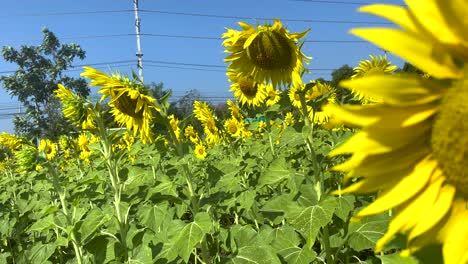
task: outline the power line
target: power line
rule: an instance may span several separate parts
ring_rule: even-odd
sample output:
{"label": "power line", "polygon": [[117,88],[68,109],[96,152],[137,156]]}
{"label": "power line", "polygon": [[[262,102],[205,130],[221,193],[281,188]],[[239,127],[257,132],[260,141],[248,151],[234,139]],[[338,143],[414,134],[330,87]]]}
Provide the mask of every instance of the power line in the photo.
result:
{"label": "power line", "polygon": [[[208,14],[202,13],[180,12],[158,10],[146,9],[139,9],[139,12],[148,13],[155,13],[171,15],[217,18],[228,19],[251,20],[271,20],[271,17],[252,17],[244,16],[222,15]],[[102,10],[100,11],[76,11],[60,12],[38,13],[21,14],[11,15],[4,15],[0,17],[13,17],[42,16],[51,16],[74,15],[104,14],[109,13],[123,13],[134,12],[134,10]],[[347,20],[331,20],[309,19],[280,18],[279,18],[283,21],[292,22],[320,23],[350,24],[374,24],[381,25],[390,24],[392,23],[386,22],[359,21]],[[352,2],[330,1],[320,1],[294,0],[296,1],[300,1],[320,3],[348,4],[368,4],[363,2]]]}
{"label": "power line", "polygon": [[314,3],[318,3],[333,4],[340,4],[357,5],[368,5],[373,3],[367,2],[361,2],[337,1],[319,0],[291,0],[294,1],[298,1]]}
{"label": "power line", "polygon": [[[196,13],[180,12],[166,11],[156,10],[140,9],[139,12],[154,13],[174,15],[188,16],[201,17],[209,17],[216,18],[231,19],[254,20],[270,20],[273,18],[261,17],[251,17],[241,16],[219,15]],[[349,24],[367,24],[386,25],[393,23],[385,22],[359,21],[345,20],[330,20],[308,19],[299,19],[281,18],[280,17],[281,21],[294,22],[320,23],[326,23]]]}
{"label": "power line", "polygon": [[28,13],[18,14],[4,15],[0,16],[0,18],[3,17],[32,17],[53,16],[74,15],[84,15],[95,14],[116,13],[124,13],[133,12],[133,10],[127,9],[129,10],[124,9],[122,10],[110,10],[90,11],[70,11],[58,12],[38,13]]}
{"label": "power line", "polygon": [[[140,33],[141,36],[156,37],[174,38],[179,39],[190,39],[211,40],[215,40],[220,41],[223,39],[220,37],[203,36],[189,35],[175,35],[169,34],[147,33]],[[135,33],[128,33],[126,34],[121,34],[99,35],[90,35],[71,37],[73,36],[62,37],[62,39],[84,39],[103,38],[126,37],[135,36]],[[305,42],[316,43],[368,43],[367,41],[361,40],[305,40]],[[29,40],[4,40],[4,42],[23,42],[38,41],[42,41],[39,39],[31,39]]]}

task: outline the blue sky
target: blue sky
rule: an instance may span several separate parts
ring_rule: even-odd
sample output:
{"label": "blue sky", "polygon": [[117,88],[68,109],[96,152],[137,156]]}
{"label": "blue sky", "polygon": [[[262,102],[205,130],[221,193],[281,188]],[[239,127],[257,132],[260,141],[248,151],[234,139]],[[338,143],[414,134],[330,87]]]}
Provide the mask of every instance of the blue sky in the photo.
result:
{"label": "blue sky", "polygon": [[[166,88],[172,88],[174,98],[182,96],[187,90],[196,89],[205,97],[210,98],[215,103],[230,97],[229,86],[223,67],[223,59],[226,55],[223,51],[222,40],[218,39],[227,27],[239,29],[237,22],[242,20],[252,24],[269,22],[274,18],[283,19],[283,24],[291,32],[302,31],[310,27],[311,31],[305,39],[312,41],[356,41],[361,40],[348,33],[349,29],[359,27],[377,27],[388,26],[376,24],[387,21],[357,11],[359,0],[326,1],[290,0],[245,0],[231,1],[209,0],[140,0],[141,34],[150,34],[141,37],[141,45],[143,53],[144,83],[163,82]],[[97,67],[106,72],[110,68],[126,73],[136,69],[136,41],[134,35],[126,35],[135,33],[133,6],[133,0],[82,0],[78,1],[66,0],[22,0],[20,1],[3,1],[0,22],[3,26],[0,37],[0,46],[40,45],[42,36],[41,28],[45,27],[54,32],[62,43],[79,43],[87,53],[84,61],[75,60],[75,65],[106,63]],[[371,44],[358,42],[305,42],[303,52],[313,58],[308,66],[312,71],[311,75],[304,76],[304,81],[321,77],[330,79],[331,70],[347,64],[353,67],[362,59],[367,59],[369,55],[384,55],[383,51]],[[0,131],[13,132],[12,119],[1,117],[6,113],[12,113],[19,110],[20,104],[0,87]],[[0,57],[0,72],[15,70],[15,65],[6,62]],[[403,61],[388,53],[389,60],[400,67]],[[66,73],[76,77],[81,71],[77,66]],[[403,0],[384,0],[379,3],[403,4]],[[101,12],[82,14],[72,14],[95,11],[122,11],[120,12]],[[244,17],[252,19],[225,18],[227,17]],[[348,3],[326,3],[324,2],[344,2]]]}

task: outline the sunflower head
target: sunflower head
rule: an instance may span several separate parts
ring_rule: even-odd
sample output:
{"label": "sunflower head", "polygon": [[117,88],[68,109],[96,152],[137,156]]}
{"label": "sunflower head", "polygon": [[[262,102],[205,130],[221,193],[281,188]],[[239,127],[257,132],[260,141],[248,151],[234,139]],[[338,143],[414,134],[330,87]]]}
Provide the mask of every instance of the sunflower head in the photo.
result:
{"label": "sunflower head", "polygon": [[224,124],[225,129],[229,135],[230,135],[233,137],[240,137],[243,129],[243,124],[238,121],[238,120],[232,117],[228,119],[227,119]]}
{"label": "sunflower head", "polygon": [[468,102],[468,85],[461,84],[454,87],[447,91],[440,104],[441,110],[436,118],[432,129],[431,140],[431,146],[435,157],[439,162],[441,167],[447,176],[447,181],[455,186],[468,198],[468,167],[466,166],[468,163],[468,133],[468,106],[466,102]]}
{"label": "sunflower head", "polygon": [[184,132],[184,136],[192,142],[196,144],[200,141],[200,139],[197,133],[192,125],[188,125],[185,129]]}
{"label": "sunflower head", "polygon": [[357,218],[364,217],[393,209],[394,213],[386,234],[376,243],[376,251],[380,251],[398,233],[406,234],[406,249],[402,254],[410,254],[432,244],[442,244],[443,263],[468,263],[468,244],[464,242],[468,234],[468,185],[466,165],[468,161],[468,108],[466,104],[468,97],[468,51],[466,14],[468,10],[468,2],[453,0],[443,1],[431,0],[425,1],[407,0],[407,7],[379,4],[362,7],[361,11],[384,17],[396,23],[400,27],[355,29],[351,32],[395,54],[432,76],[428,79],[415,74],[396,75],[372,74],[342,82],[341,86],[381,100],[378,104],[358,106],[326,106],[337,120],[346,125],[360,127],[359,131],[339,147],[332,151],[331,155],[351,154],[350,160],[338,165],[334,169],[346,172],[345,181],[354,176],[358,180],[338,193],[353,193],[378,192],[377,199],[358,213]]}
{"label": "sunflower head", "polygon": [[244,118],[244,117],[241,110],[237,104],[231,100],[227,100],[227,104],[230,111],[232,117],[236,118],[238,120],[243,120]]}
{"label": "sunflower head", "polygon": [[258,25],[256,28],[249,24],[244,22],[239,23],[243,30],[241,32],[229,28],[223,36],[224,40],[223,44],[226,48],[225,52],[232,54],[225,58],[225,61],[230,62],[229,69],[237,72],[243,76],[252,77],[257,83],[270,82],[276,87],[282,84],[290,84],[294,79],[299,78],[300,73],[304,68],[304,63],[308,62],[307,57],[301,52],[297,42],[307,34],[309,30],[299,33],[290,33],[283,26],[280,20],[275,20],[273,25]]}
{"label": "sunflower head", "polygon": [[264,103],[266,98],[265,85],[261,83],[254,81],[253,78],[246,76],[243,77],[233,71],[229,71],[227,74],[229,78],[232,83],[230,89],[231,92],[233,92],[238,101],[243,105],[247,104],[248,106],[257,107]]}
{"label": "sunflower head", "polygon": [[62,111],[65,117],[69,119],[72,123],[83,129],[90,129],[95,128],[95,119],[91,108],[91,104],[86,100],[65,87],[61,84],[58,84],[58,89],[54,90],[55,95],[59,98],[63,106],[63,110]]}
{"label": "sunflower head", "polygon": [[[397,66],[393,65],[387,60],[386,56],[376,56],[370,55],[371,60],[364,60],[360,61],[358,66],[354,68],[354,75],[351,77],[352,79],[374,74],[392,74],[397,68]],[[379,99],[377,98],[366,97],[362,94],[356,91],[351,92],[364,104],[366,104],[379,101]]]}
{"label": "sunflower head", "polygon": [[272,106],[276,104],[281,98],[281,91],[278,90],[271,85],[267,85],[266,88],[266,105],[268,106]]}
{"label": "sunflower head", "polygon": [[205,159],[207,155],[207,151],[205,146],[200,141],[195,147],[194,151],[195,155],[198,159],[203,160]]}
{"label": "sunflower head", "polygon": [[302,93],[305,87],[304,84],[303,85],[301,81],[300,83],[296,83],[296,85],[291,86],[288,93],[289,98],[292,105],[297,108],[301,109],[301,104],[300,93]]}
{"label": "sunflower head", "polygon": [[24,142],[24,140],[14,135],[3,132],[0,135],[0,145],[12,152],[15,151],[19,150]]}
{"label": "sunflower head", "polygon": [[143,143],[149,143],[153,141],[151,126],[154,115],[153,111],[159,111],[160,109],[155,99],[149,95],[148,89],[137,79],[131,79],[127,76],[118,73],[114,73],[110,76],[93,68],[88,67],[84,67],[85,72],[80,75],[91,79],[90,86],[99,86],[103,87],[98,92],[102,94],[101,101],[110,97],[109,105],[116,122],[121,125],[125,126],[128,130],[133,131],[133,135],[139,135]]}
{"label": "sunflower head", "polygon": [[177,140],[180,140],[181,129],[179,127],[179,120],[172,114],[173,115],[169,115],[168,118],[170,126]]}
{"label": "sunflower head", "polygon": [[284,118],[284,125],[286,126],[290,126],[294,124],[295,122],[294,116],[292,112],[287,112]]}
{"label": "sunflower head", "polygon": [[31,171],[35,170],[36,166],[38,163],[38,150],[33,146],[24,144],[19,150],[15,152],[16,159],[18,166],[18,170],[21,171]]}
{"label": "sunflower head", "polygon": [[48,139],[41,139],[40,142],[38,149],[39,153],[40,153],[48,160],[52,160],[57,154],[57,144]]}

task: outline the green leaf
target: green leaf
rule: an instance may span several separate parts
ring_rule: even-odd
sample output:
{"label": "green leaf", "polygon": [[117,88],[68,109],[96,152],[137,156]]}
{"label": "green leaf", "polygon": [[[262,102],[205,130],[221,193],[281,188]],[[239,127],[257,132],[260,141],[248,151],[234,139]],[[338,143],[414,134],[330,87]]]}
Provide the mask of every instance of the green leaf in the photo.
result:
{"label": "green leaf", "polygon": [[286,217],[291,225],[297,229],[307,240],[308,244],[312,245],[320,228],[325,226],[331,221],[333,213],[337,203],[336,200],[331,197],[327,197],[325,200],[321,201],[317,205],[306,207],[297,207],[291,208]]}
{"label": "green leaf", "polygon": [[28,232],[37,231],[43,231],[51,229],[55,228],[54,227],[54,219],[52,214],[48,215],[44,218],[41,219],[37,221],[28,228]]}
{"label": "green leaf", "polygon": [[272,241],[271,246],[278,252],[283,249],[292,247],[296,247],[298,246],[300,242],[300,238],[298,234],[292,226],[288,225],[285,225],[280,228],[274,228],[270,234]]}
{"label": "green leaf", "polygon": [[210,231],[211,225],[211,219],[208,213],[203,212],[199,213],[195,216],[195,221],[188,224],[181,230],[178,236],[173,245],[172,249],[176,251],[181,258],[187,263],[194,247],[203,239],[204,235]]}
{"label": "green leaf", "polygon": [[350,247],[357,251],[360,251],[366,249],[374,248],[376,243],[386,232],[390,217],[386,213],[365,218],[358,222],[352,221],[349,225],[348,229],[349,237],[348,243]]}
{"label": "green leaf", "polygon": [[342,196],[336,197],[338,202],[337,206],[335,210],[335,214],[341,219],[344,221],[346,221],[349,215],[349,214],[354,208],[355,197],[352,195],[346,195]]}
{"label": "green leaf", "polygon": [[94,207],[94,208],[90,210],[83,221],[83,222],[79,229],[79,233],[81,234],[81,240],[83,244],[85,244],[92,239],[94,234],[96,230],[106,223],[112,218],[113,214],[112,212],[103,212],[100,208]]}
{"label": "green leaf", "polygon": [[239,249],[235,257],[231,259],[231,262],[235,264],[279,264],[281,263],[279,259],[272,248],[264,245],[265,246],[246,246]]}
{"label": "green leaf", "polygon": [[298,203],[302,206],[312,206],[317,205],[318,201],[318,196],[315,188],[314,185],[310,184],[302,184],[300,188],[300,195],[298,199],[297,198]]}
{"label": "green leaf", "polygon": [[38,242],[29,250],[28,254],[28,258],[30,261],[30,263],[45,263],[51,255],[55,252],[56,247],[55,243],[43,244],[41,242]]}
{"label": "green leaf", "polygon": [[377,256],[381,259],[382,263],[383,264],[417,264],[420,262],[415,258],[410,256],[406,257],[400,255],[396,253],[396,254],[387,255],[381,256]]}
{"label": "green leaf", "polygon": [[289,166],[284,158],[278,158],[278,159],[272,162],[269,166],[260,176],[258,182],[260,187],[267,185],[270,185],[278,183],[293,176],[294,176],[294,172],[290,170]]}
{"label": "green leaf", "polygon": [[168,206],[150,205],[140,205],[137,213],[137,217],[140,223],[155,232],[159,232],[162,226],[165,222],[169,222],[172,218],[174,214],[174,210],[166,207]]}
{"label": "green leaf", "polygon": [[288,264],[308,264],[316,258],[316,254],[313,250],[306,247],[302,248],[296,247],[288,247],[290,248],[285,248],[277,252]]}

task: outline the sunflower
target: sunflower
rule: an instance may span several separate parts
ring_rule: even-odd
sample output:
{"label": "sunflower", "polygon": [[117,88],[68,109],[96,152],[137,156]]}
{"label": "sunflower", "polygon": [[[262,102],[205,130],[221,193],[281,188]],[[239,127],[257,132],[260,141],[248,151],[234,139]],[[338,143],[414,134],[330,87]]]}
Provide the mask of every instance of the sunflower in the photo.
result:
{"label": "sunflower", "polygon": [[308,106],[309,119],[314,121],[313,122],[321,125],[328,122],[330,118],[330,113],[323,111],[323,107],[329,104],[332,104],[336,102],[336,95],[334,90],[332,86],[327,83],[317,82],[311,89],[307,91],[306,96],[306,103],[316,99],[320,96],[325,96],[326,94],[326,99],[317,105],[315,111],[312,107]]}
{"label": "sunflower", "polygon": [[304,70],[304,63],[308,63],[309,58],[302,53],[297,42],[306,35],[309,30],[298,33],[290,33],[283,26],[280,20],[275,20],[273,25],[259,25],[256,27],[244,22],[238,23],[242,27],[242,31],[227,29],[227,32],[221,36],[225,39],[223,45],[226,49],[224,51],[231,54],[225,58],[225,62],[230,62],[229,69],[239,73],[244,77],[250,78],[251,76],[256,83],[271,82],[275,87],[279,87],[281,84],[288,85],[300,77],[300,73]]}
{"label": "sunflower", "polygon": [[197,133],[193,127],[192,125],[189,125],[185,128],[184,132],[184,136],[192,142],[195,143],[195,144],[199,142],[199,137]]}
{"label": "sunflower", "polygon": [[180,131],[179,125],[179,121],[173,114],[168,116],[169,123],[173,132],[175,136],[177,141],[181,140],[180,139],[181,129]]}
{"label": "sunflower", "polygon": [[281,98],[281,92],[273,87],[272,85],[267,85],[266,88],[266,104],[267,106],[271,106],[277,103]]}
{"label": "sunflower", "polygon": [[231,116],[240,121],[240,120],[244,120],[244,117],[241,110],[237,104],[231,100],[227,100],[227,104],[229,109],[231,113]]}
{"label": "sunflower", "polygon": [[201,160],[205,159],[207,155],[207,152],[205,146],[200,141],[195,147],[195,148],[194,152],[196,157]]}
{"label": "sunflower", "polygon": [[325,110],[332,112],[336,119],[349,126],[356,126],[362,129],[341,146],[332,151],[331,155],[353,154],[348,161],[334,168],[348,173],[344,181],[357,176],[358,181],[338,193],[358,193],[379,191],[378,199],[357,214],[358,218],[394,209],[395,213],[386,234],[377,242],[376,251],[381,251],[396,233],[404,233],[407,239],[407,249],[402,253],[410,254],[433,243],[441,244],[444,263],[468,263],[468,244],[465,240],[468,235],[468,169],[468,105],[468,69],[464,66],[468,61],[467,23],[465,18],[468,11],[468,2],[452,0],[442,1],[430,0],[426,1],[406,0],[408,8],[390,5],[373,5],[364,7],[360,10],[382,16],[398,24],[402,29],[385,28],[355,29],[353,33],[398,55],[434,77],[429,79],[416,75],[371,75],[344,82],[340,85],[368,96],[382,98],[381,104],[342,107],[330,105]]}
{"label": "sunflower", "polygon": [[59,98],[63,106],[63,110],[62,111],[65,117],[67,118],[75,124],[83,129],[90,129],[95,128],[95,122],[92,110],[89,104],[85,99],[74,93],[70,90],[66,88],[61,84],[58,84],[58,89],[54,90],[55,95]]}
{"label": "sunflower", "polygon": [[216,118],[209,107],[207,103],[198,101],[194,101],[194,108],[193,112],[196,118],[202,123],[205,134],[207,135],[206,140],[209,146],[215,145],[221,141],[221,139],[218,128],[216,124]]}
{"label": "sunflower", "polygon": [[292,112],[290,112],[286,113],[286,114],[283,122],[285,126],[290,126],[294,124],[295,122],[294,116],[293,116]]}
{"label": "sunflower", "polygon": [[230,135],[233,137],[240,137],[243,129],[244,129],[244,125],[243,124],[233,117],[232,117],[228,119],[227,119],[224,124],[225,129],[228,133]]}
{"label": "sunflower", "polygon": [[8,149],[10,150],[8,151],[15,151],[19,150],[24,142],[23,139],[20,138],[14,135],[6,133],[7,132],[2,132],[0,135],[0,145]]}
{"label": "sunflower", "polygon": [[48,139],[41,139],[39,145],[38,150],[43,153],[48,160],[51,160],[56,156],[57,152],[57,144]]}
{"label": "sunflower", "polygon": [[[371,60],[364,60],[360,61],[358,66],[354,68],[354,75],[350,78],[354,79],[373,74],[379,74],[383,73],[388,74],[392,74],[397,68],[397,66],[393,65],[387,60],[386,56],[374,56],[370,55]],[[355,91],[351,92],[364,104],[372,103],[377,102],[381,99],[375,98],[366,97]]]}
{"label": "sunflower", "polygon": [[22,172],[35,170],[35,169],[38,164],[38,160],[37,156],[38,152],[36,148],[34,146],[23,144],[21,148],[17,151],[15,151],[16,160],[18,165],[18,171]]}
{"label": "sunflower", "polygon": [[295,107],[301,109],[301,105],[300,94],[304,88],[304,86],[300,84],[296,85],[293,85],[289,90],[288,94],[291,104]]}
{"label": "sunflower", "polygon": [[234,95],[242,105],[246,104],[249,106],[257,107],[261,105],[265,101],[266,97],[266,85],[255,81],[250,77],[247,76],[241,77],[236,72],[230,71],[227,74],[231,82],[233,82],[230,87],[230,91],[234,93]]}
{"label": "sunflower", "polygon": [[128,77],[115,73],[111,76],[92,68],[88,67],[84,67],[85,71],[80,75],[91,79],[90,86],[101,86],[99,93],[103,94],[101,101],[110,96],[109,105],[113,116],[118,124],[125,125],[128,130],[133,131],[133,135],[139,135],[143,143],[148,143],[153,141],[152,132],[150,128],[154,114],[153,113],[154,110],[159,111],[160,109],[156,104],[155,99],[149,95],[149,92],[142,83],[137,80],[130,80]]}

